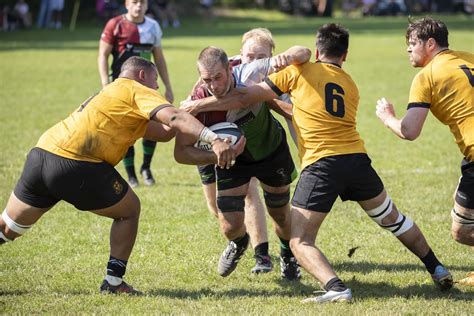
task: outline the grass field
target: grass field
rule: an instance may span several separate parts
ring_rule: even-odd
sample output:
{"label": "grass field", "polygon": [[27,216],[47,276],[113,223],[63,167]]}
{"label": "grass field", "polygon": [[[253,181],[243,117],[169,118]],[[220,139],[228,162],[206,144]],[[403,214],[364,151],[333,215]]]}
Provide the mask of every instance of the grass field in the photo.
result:
{"label": "grass field", "polygon": [[[438,293],[418,259],[406,250],[388,233],[380,229],[353,203],[337,202],[322,228],[318,243],[342,278],[353,290],[355,301],[352,305],[301,305],[300,301],[319,289],[317,282],[304,272],[301,283],[282,283],[278,270],[267,275],[251,276],[250,270],[254,263],[252,251],[248,251],[233,274],[224,280],[216,274],[217,259],[226,244],[215,220],[207,211],[195,167],[178,165],[172,157],[173,142],[158,145],[152,168],[158,182],[154,188],[139,187],[136,191],[142,202],[142,211],[138,238],[128,266],[126,280],[146,293],[145,297],[104,296],[97,294],[108,257],[108,233],[111,220],[78,211],[66,203],[60,203],[40,220],[27,235],[0,248],[0,314],[153,314],[157,313],[188,314],[431,314],[473,315],[474,288],[458,286],[448,293]],[[440,259],[448,266],[457,280],[474,268],[474,252],[454,242],[450,236],[452,197],[459,175],[460,154],[447,128],[430,116],[420,139],[413,143],[400,141],[380,124],[374,113],[376,100],[383,96],[393,101],[399,113],[404,113],[411,81],[417,71],[409,66],[404,38],[407,21],[405,17],[384,19],[338,20],[351,30],[350,54],[344,68],[352,75],[360,89],[361,100],[358,118],[359,128],[370,155],[390,194],[401,210],[417,222]],[[101,30],[100,26],[80,25],[76,31],[32,31],[0,34],[0,205],[4,205],[20,174],[26,155],[44,130],[66,116],[84,100],[99,89],[100,83],[96,63],[98,41]],[[185,20],[181,29],[166,30],[163,43],[176,99],[184,99],[196,78],[195,59],[202,48],[209,45],[222,47],[231,54],[238,53],[241,34],[253,27],[268,27],[274,34],[278,52],[295,43],[314,49],[314,33],[317,27],[330,20],[287,17],[274,12],[238,11],[231,16],[219,17],[213,24],[197,19]],[[444,16],[450,32],[450,45],[454,49],[474,52],[474,20],[461,16]],[[278,250],[277,238],[270,232],[270,249],[276,266]],[[348,249],[360,247],[350,259],[347,255]],[[141,162],[141,145],[137,147],[137,164]],[[121,163],[117,168],[123,172]]]}

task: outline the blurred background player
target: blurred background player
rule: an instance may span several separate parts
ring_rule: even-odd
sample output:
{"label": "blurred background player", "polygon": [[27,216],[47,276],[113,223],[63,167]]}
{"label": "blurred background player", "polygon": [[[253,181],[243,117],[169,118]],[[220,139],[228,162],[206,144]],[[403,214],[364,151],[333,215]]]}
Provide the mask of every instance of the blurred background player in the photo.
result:
{"label": "blurred background player", "polygon": [[51,28],[60,29],[62,26],[62,14],[64,7],[64,0],[50,0],[49,4],[49,8],[51,11],[51,15],[52,19],[51,24]]}
{"label": "blurred background player", "polygon": [[167,28],[171,25],[174,28],[179,28],[181,24],[180,23],[177,13],[176,6],[173,0],[150,0],[150,10],[153,14],[160,22],[163,28]]}
{"label": "blurred background player", "polygon": [[[474,57],[473,53],[450,50],[448,40],[448,29],[442,21],[427,17],[409,23],[406,35],[407,49],[412,66],[422,68],[413,80],[410,91],[407,111],[403,119],[397,119],[393,105],[384,98],[378,100],[376,113],[385,126],[402,139],[409,140],[415,140],[420,134],[429,111],[441,122],[449,127],[464,158],[461,163],[461,177],[454,196],[454,205],[451,211],[452,219],[451,235],[457,242],[470,246],[474,251]],[[471,272],[471,285],[474,285],[474,273]]]}
{"label": "blurred background player", "polygon": [[[99,46],[98,67],[102,85],[104,87],[112,81],[116,79],[120,71],[121,66],[130,56],[140,56],[151,60],[151,54],[157,66],[158,72],[165,87],[165,96],[169,103],[173,103],[174,99],[166,63],[161,45],[162,31],[158,23],[145,15],[148,5],[147,0],[126,0],[125,5],[128,13],[113,18],[107,22],[102,34]],[[140,172],[143,177],[144,184],[150,186],[155,184],[155,180],[151,172],[150,166],[157,142],[143,138],[143,162],[140,168]],[[135,187],[139,185],[135,170],[134,161],[135,151],[132,145],[127,152],[123,160],[128,177],[128,181],[131,187]],[[112,53],[113,59],[111,66],[111,79],[109,76],[108,59]]]}

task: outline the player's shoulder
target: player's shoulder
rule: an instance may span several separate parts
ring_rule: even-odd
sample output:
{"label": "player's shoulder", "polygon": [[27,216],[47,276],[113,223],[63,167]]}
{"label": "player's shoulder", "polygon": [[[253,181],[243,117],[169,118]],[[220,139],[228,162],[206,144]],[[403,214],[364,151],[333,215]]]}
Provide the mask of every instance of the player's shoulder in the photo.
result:
{"label": "player's shoulder", "polygon": [[453,51],[453,54],[458,58],[462,60],[464,60],[469,63],[474,63],[474,54],[470,52],[462,51]]}
{"label": "player's shoulder", "polygon": [[127,21],[124,15],[120,15],[110,18],[106,24],[106,27],[113,25],[114,26],[124,21]]}
{"label": "player's shoulder", "polygon": [[160,27],[158,22],[154,19],[148,16],[145,16],[144,19],[144,23],[146,23],[152,25],[154,26],[152,27],[156,27],[160,29],[161,31],[161,27]]}
{"label": "player's shoulder", "polygon": [[249,63],[242,63],[237,65],[232,68],[233,73],[238,77],[250,77],[253,75],[268,75],[271,64],[271,58],[264,58],[262,59],[254,60],[253,62]]}

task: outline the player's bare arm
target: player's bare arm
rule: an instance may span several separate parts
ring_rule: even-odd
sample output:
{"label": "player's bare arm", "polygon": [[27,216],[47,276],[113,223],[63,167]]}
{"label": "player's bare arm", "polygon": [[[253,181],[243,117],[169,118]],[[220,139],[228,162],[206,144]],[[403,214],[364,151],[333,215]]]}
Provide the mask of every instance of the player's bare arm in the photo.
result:
{"label": "player's bare arm", "polygon": [[266,103],[270,109],[271,109],[285,118],[291,120],[292,118],[292,104],[286,102],[279,99],[272,99],[274,100],[266,101]]}
{"label": "player's bare arm", "polygon": [[214,96],[196,100],[185,100],[181,102],[181,109],[194,115],[201,112],[214,111],[221,111],[244,108],[256,103],[271,100],[276,98],[279,96],[264,82],[260,83],[260,84],[248,87],[232,89],[228,94],[221,98],[217,98]]}
{"label": "player's bare arm", "polygon": [[108,59],[113,50],[113,46],[106,42],[102,40],[101,39],[99,45],[98,64],[98,68],[101,81],[102,87],[105,87],[109,82],[109,72]]}
{"label": "player's bare arm", "polygon": [[[185,164],[200,165],[217,164],[217,157],[214,152],[202,150],[194,147],[194,138],[189,135],[184,134],[178,132],[176,136],[174,154],[175,159],[178,163]],[[242,153],[245,147],[245,139],[246,138],[242,137],[234,146],[232,146],[235,151],[235,156],[233,157],[233,161],[240,154]],[[216,144],[212,146],[220,146],[223,144]]]}
{"label": "player's bare arm", "polygon": [[302,64],[310,60],[311,56],[311,50],[305,47],[301,46],[292,46],[284,52],[277,55],[271,58],[271,71],[276,72],[281,70],[291,65],[295,65]]}
{"label": "player's bare arm", "polygon": [[176,134],[175,130],[172,129],[168,126],[162,123],[152,120],[150,120],[147,126],[147,128],[143,137],[146,139],[151,140],[158,142],[167,142],[171,140]]}
{"label": "player's bare arm", "polygon": [[164,55],[161,47],[154,47],[153,50],[153,54],[155,63],[159,74],[162,81],[165,86],[165,98],[172,104],[174,100],[174,96],[170,81],[166,63]]}
{"label": "player's bare arm", "polygon": [[229,144],[223,139],[218,138],[217,135],[212,132],[191,115],[188,113],[170,106],[161,109],[154,115],[153,119],[166,125],[178,132],[189,135],[195,143],[196,139],[201,139],[212,144],[212,149],[217,158],[217,165],[223,168],[230,168],[235,163],[235,159],[242,151],[238,152],[239,147],[236,149]]}
{"label": "player's bare arm", "polygon": [[420,134],[429,111],[427,108],[412,108],[408,110],[405,116],[401,119],[397,119],[393,105],[384,98],[377,100],[376,110],[376,114],[385,126],[391,129],[394,134],[405,140],[415,140]]}

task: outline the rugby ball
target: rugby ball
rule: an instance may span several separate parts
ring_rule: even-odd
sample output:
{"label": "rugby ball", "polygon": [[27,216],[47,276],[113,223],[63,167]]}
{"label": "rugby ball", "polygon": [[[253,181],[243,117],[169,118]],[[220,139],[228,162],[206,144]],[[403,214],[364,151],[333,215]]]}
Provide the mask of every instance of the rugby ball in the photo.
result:
{"label": "rugby ball", "polygon": [[[219,136],[219,138],[225,139],[226,138],[230,139],[230,144],[235,145],[239,140],[243,134],[239,127],[235,123],[227,122],[221,122],[210,126],[209,129],[215,133]],[[212,145],[209,143],[199,140],[193,146],[199,149],[208,151],[212,151]]]}

